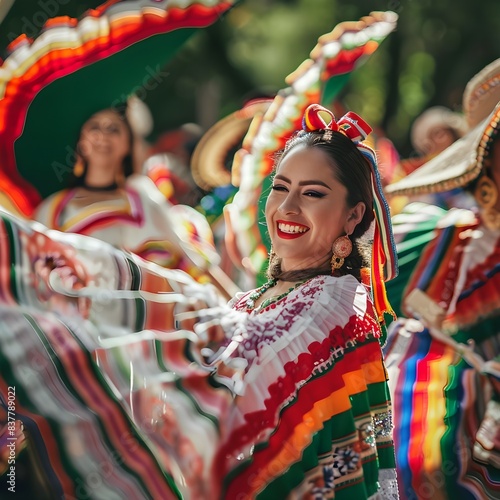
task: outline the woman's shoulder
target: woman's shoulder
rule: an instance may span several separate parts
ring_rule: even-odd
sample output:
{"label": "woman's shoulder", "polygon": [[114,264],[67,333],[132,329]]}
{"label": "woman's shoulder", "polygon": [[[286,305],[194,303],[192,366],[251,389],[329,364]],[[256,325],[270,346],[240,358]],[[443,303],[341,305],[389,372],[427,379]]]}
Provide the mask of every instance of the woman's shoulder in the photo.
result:
{"label": "woman's shoulder", "polygon": [[32,218],[36,221],[41,223],[48,227],[52,227],[53,215],[55,211],[59,209],[61,201],[65,199],[66,196],[70,189],[65,189],[50,195],[46,198],[42,200],[35,210]]}
{"label": "woman's shoulder", "polygon": [[340,295],[368,295],[365,286],[353,276],[348,274],[340,277],[325,275],[316,276],[304,284],[311,288],[317,289],[320,294],[332,297]]}
{"label": "woman's shoulder", "polygon": [[129,193],[133,193],[142,198],[144,198],[151,202],[160,203],[164,203],[166,199],[154,183],[151,178],[143,174],[135,173],[126,178],[124,186],[126,191]]}
{"label": "woman's shoulder", "polygon": [[[284,298],[248,315],[245,330],[244,349],[249,350],[251,356],[258,356],[261,367],[278,352],[287,352],[294,356],[300,352],[307,352],[309,346],[314,343],[321,343],[331,337],[335,344],[344,345],[347,340],[355,340],[370,334],[379,337],[379,326],[375,319],[372,303],[365,287],[352,276],[335,277],[331,276],[316,276],[297,287]],[[243,357],[249,357],[244,352]],[[244,295],[240,300],[245,301]]]}

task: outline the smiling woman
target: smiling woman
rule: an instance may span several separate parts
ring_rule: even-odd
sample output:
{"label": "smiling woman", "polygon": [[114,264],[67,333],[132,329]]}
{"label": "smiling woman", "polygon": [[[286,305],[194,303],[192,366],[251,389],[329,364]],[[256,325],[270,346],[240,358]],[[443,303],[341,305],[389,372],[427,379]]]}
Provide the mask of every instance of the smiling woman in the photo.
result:
{"label": "smiling woman", "polygon": [[[207,223],[201,215],[187,207],[172,207],[148,177],[134,173],[134,132],[128,117],[128,106],[121,105],[102,110],[94,114],[82,125],[76,148],[75,160],[68,188],[57,192],[42,201],[35,211],[34,218],[49,228],[66,232],[83,234],[97,238],[118,248],[133,252],[143,258],[168,268],[182,269],[198,279],[205,281],[209,280],[206,271],[211,264],[216,265],[218,258]],[[190,233],[197,242],[191,245]],[[186,231],[185,224],[193,229]]]}
{"label": "smiling woman", "polygon": [[[336,179],[327,155],[319,149],[310,149],[301,145],[295,147],[280,164],[279,170],[274,179],[271,194],[268,199],[266,209],[268,225],[275,250],[282,258],[281,266],[283,271],[311,267],[326,268],[332,253],[332,241],[343,235],[350,235],[364,213],[366,206],[361,201],[350,211],[347,202],[347,189]],[[301,246],[299,253],[291,241],[299,238]],[[303,167],[308,162],[314,165],[314,172],[309,171]],[[312,180],[311,175],[317,176]]]}
{"label": "smiling woman", "polygon": [[[272,245],[268,275],[270,280],[261,288],[260,301],[290,288],[290,284],[320,275],[331,274],[338,277],[348,274],[352,275],[358,280],[368,271],[371,253],[365,237],[374,218],[374,199],[383,200],[383,196],[376,188],[377,170],[369,167],[372,155],[365,156],[362,151],[368,151],[365,146],[358,148],[359,139],[367,135],[371,128],[354,113],[350,113],[339,122],[340,126],[332,119],[330,125],[323,121],[319,113],[332,114],[316,104],[308,108],[305,116],[315,124],[291,138],[284,149],[276,155],[275,174],[271,191],[266,204],[266,220]],[[388,226],[387,219],[383,225]]]}
{"label": "smiling woman", "polygon": [[[68,188],[55,193],[44,200],[37,208],[34,218],[49,228],[92,236],[120,248],[129,250],[146,258],[152,258],[154,254],[148,255],[148,249],[152,240],[157,240],[156,262],[167,267],[182,267],[179,262],[180,249],[169,219],[166,202],[159,208],[154,198],[148,192],[148,179],[134,174],[132,156],[134,135],[126,114],[126,106],[121,106],[100,111],[91,116],[82,126],[76,148],[75,161]],[[152,211],[156,209],[164,217],[153,217]],[[160,253],[160,238],[166,241]],[[149,191],[154,193],[153,185]]]}
{"label": "smiling woman", "polygon": [[[369,269],[373,252],[373,267],[377,268],[380,247],[392,248],[390,225],[387,212],[373,212],[377,206],[386,206],[379,187],[375,155],[361,142],[372,129],[358,116],[351,112],[337,122],[329,111],[316,104],[306,110],[303,130],[294,135],[275,159],[275,174],[266,205],[265,216],[272,245],[267,283],[255,290],[238,295],[231,304],[234,309],[248,314],[244,338],[238,353],[250,363],[246,380],[271,380],[274,370],[283,388],[272,392],[271,404],[280,414],[262,451],[257,445],[244,476],[254,473],[267,480],[257,490],[266,494],[262,498],[282,498],[293,491],[292,498],[367,498],[375,494],[381,484],[383,498],[397,498],[392,441],[391,411],[379,339],[382,333],[380,322],[391,307],[383,300],[383,281],[369,283],[378,273]],[[310,428],[299,431],[305,442],[294,450],[298,461],[286,462],[283,442],[273,438],[298,431],[296,418],[299,414],[314,421]],[[375,218],[375,242],[371,245],[365,236]],[[278,474],[271,470],[272,462],[261,462],[273,456],[280,463]],[[255,397],[260,390],[256,388],[246,392],[246,398]],[[391,262],[394,257],[388,253],[384,261]],[[319,367],[308,374],[306,366]],[[232,493],[239,491],[234,483]],[[295,388],[290,394],[285,388]]]}

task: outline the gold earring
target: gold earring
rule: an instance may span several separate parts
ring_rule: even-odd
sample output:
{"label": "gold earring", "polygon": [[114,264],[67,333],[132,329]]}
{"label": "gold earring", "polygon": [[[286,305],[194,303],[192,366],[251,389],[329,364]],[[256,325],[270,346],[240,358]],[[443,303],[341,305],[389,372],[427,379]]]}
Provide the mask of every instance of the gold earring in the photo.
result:
{"label": "gold earring", "polygon": [[481,207],[485,209],[489,209],[493,207],[497,202],[498,198],[498,189],[493,180],[489,178],[485,173],[479,180],[477,184],[474,192],[474,196],[476,200]]}
{"label": "gold earring", "polygon": [[83,175],[85,167],[83,162],[81,158],[78,158],[73,168],[73,175],[76,177],[80,177]]}
{"label": "gold earring", "polygon": [[331,269],[333,274],[335,270],[340,269],[344,263],[344,259],[350,255],[352,251],[352,243],[348,236],[344,234],[344,236],[339,237],[333,242],[332,248]]}

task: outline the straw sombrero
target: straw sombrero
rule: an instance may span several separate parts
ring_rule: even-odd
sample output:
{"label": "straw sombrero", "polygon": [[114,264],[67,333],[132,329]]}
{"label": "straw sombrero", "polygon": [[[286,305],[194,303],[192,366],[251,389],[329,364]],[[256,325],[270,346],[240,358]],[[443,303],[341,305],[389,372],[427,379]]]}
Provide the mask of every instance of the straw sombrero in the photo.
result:
{"label": "straw sombrero", "polygon": [[398,182],[388,185],[385,189],[387,195],[416,195],[442,192],[465,186],[478,177],[482,169],[484,159],[487,154],[497,130],[500,119],[500,59],[496,59],[482,70],[469,81],[464,92],[463,101],[463,109],[468,124],[471,129],[465,136],[455,142],[444,151]]}
{"label": "straw sombrero", "polygon": [[204,190],[209,191],[218,186],[225,186],[231,183],[232,177],[230,166],[234,155],[248,132],[253,119],[258,115],[263,116],[273,100],[264,98],[251,100],[242,108],[221,119],[206,132],[197,144],[191,160],[191,171],[196,184]]}

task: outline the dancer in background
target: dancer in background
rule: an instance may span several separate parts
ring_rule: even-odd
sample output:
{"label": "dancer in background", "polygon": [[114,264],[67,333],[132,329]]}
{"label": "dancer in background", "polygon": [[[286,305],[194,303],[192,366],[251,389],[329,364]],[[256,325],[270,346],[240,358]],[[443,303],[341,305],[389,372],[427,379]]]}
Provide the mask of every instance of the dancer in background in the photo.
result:
{"label": "dancer in background", "polygon": [[387,187],[387,191],[394,194],[413,195],[444,192],[456,188],[466,189],[474,196],[478,208],[474,210],[450,209],[436,222],[433,236],[423,251],[406,287],[402,308],[407,318],[393,324],[386,353],[394,401],[398,477],[402,496],[409,499],[496,498],[500,495],[500,349],[500,194],[500,143],[498,133],[500,118],[499,96],[500,58],[487,66],[468,83],[464,95],[464,111],[472,130],[433,159],[397,183]]}
{"label": "dancer in background", "polygon": [[131,251],[142,257],[165,267],[183,269],[189,272],[199,272],[185,259],[176,234],[173,229],[174,223],[169,213],[170,204],[163,199],[150,179],[142,175],[135,174],[132,156],[134,145],[134,135],[124,107],[99,111],[83,124],[76,149],[77,158],[69,188],[56,193],[45,199],[37,208],[34,218],[49,228],[93,236],[116,247]]}
{"label": "dancer in background", "polygon": [[[468,125],[464,116],[443,106],[434,106],[427,109],[415,119],[411,128],[411,142],[416,154],[408,158],[401,159],[392,173],[385,181],[385,185],[397,182],[423,165],[447,148],[466,133],[468,129]],[[470,197],[465,195],[462,189],[443,193],[420,195],[417,200],[445,208],[459,205],[467,208],[471,207]],[[391,212],[394,215],[401,212],[410,201],[416,201],[405,196],[390,198]]]}

